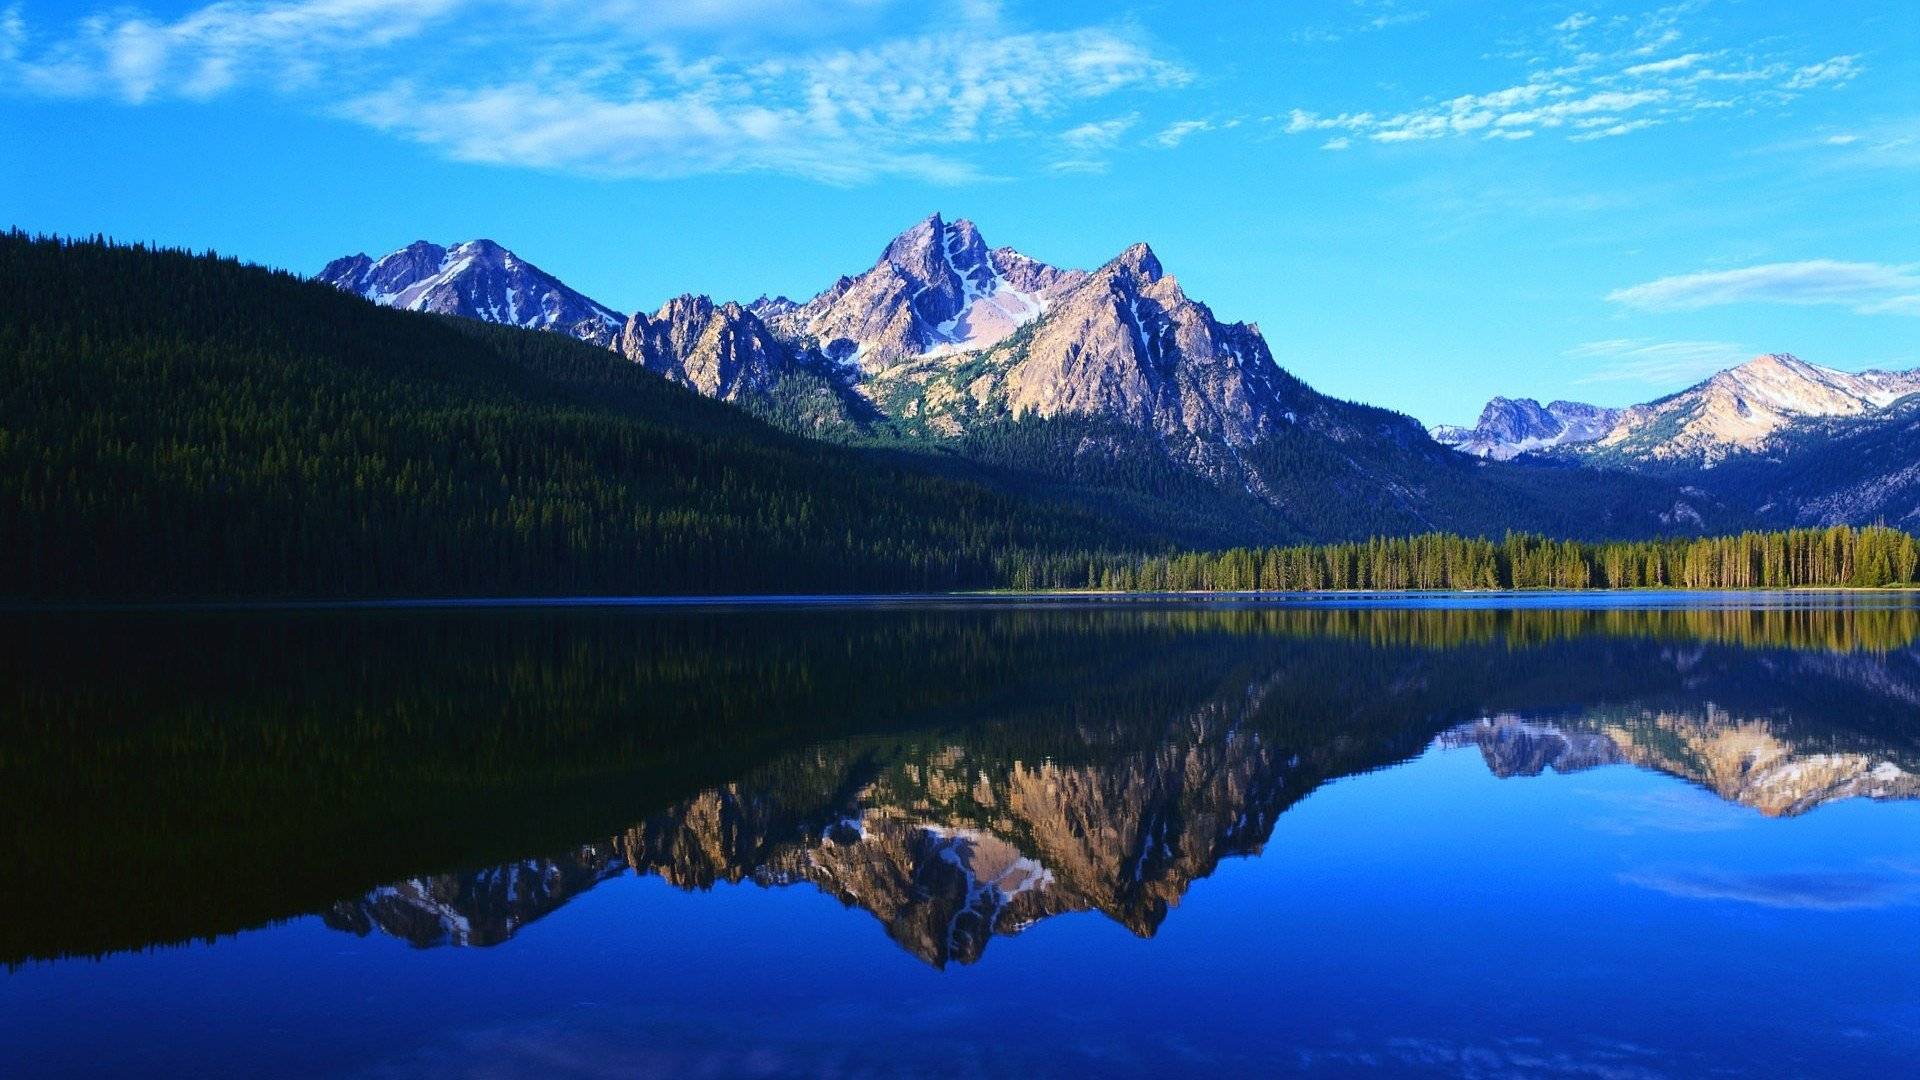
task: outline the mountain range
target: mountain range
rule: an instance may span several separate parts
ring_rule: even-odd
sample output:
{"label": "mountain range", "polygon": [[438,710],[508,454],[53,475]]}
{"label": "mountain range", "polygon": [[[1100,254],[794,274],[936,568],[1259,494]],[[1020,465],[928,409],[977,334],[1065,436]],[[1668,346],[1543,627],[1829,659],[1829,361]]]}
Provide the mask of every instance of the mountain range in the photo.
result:
{"label": "mountain range", "polygon": [[1910,524],[1920,517],[1920,472],[1914,468],[1920,437],[1913,429],[1915,394],[1920,394],[1920,370],[1847,372],[1809,363],[1790,353],[1763,354],[1679,392],[1648,403],[1615,409],[1558,400],[1544,407],[1532,399],[1492,398],[1472,428],[1440,425],[1430,429],[1434,439],[1467,454],[1501,461],[1534,454],[1588,467],[1608,468],[1673,479],[1705,491],[1769,524],[1824,525],[1885,521]]}
{"label": "mountain range", "polygon": [[384,305],[568,333],[604,345],[674,381],[723,400],[763,404],[798,377],[864,403],[870,418],[911,434],[953,437],[1008,419],[1072,417],[1107,419],[1166,443],[1173,455],[1202,471],[1256,479],[1233,453],[1308,413],[1330,428],[1345,420],[1276,365],[1257,326],[1220,322],[1206,306],[1189,299],[1146,244],[1136,244],[1093,272],[1053,267],[1006,247],[989,248],[972,222],[932,215],[890,240],[871,268],[835,282],[806,302],[764,297],[747,305],[685,294],[625,319],[488,240],[443,248],[421,241],[374,261],[362,254],[330,262],[317,279]]}
{"label": "mountain range", "polygon": [[[1827,525],[1920,519],[1919,434],[1904,435],[1902,399],[1920,390],[1920,371],[1844,373],[1782,353],[1765,354],[1666,398],[1626,407],[1494,397],[1472,427],[1434,425],[1320,394],[1281,367],[1258,325],[1224,321],[1186,292],[1144,243],[1091,270],[1057,267],[984,239],[973,222],[932,214],[886,243],[873,264],[804,300],[763,296],[745,303],[685,295],[625,318],[488,240],[442,247],[420,241],[375,261],[362,254],[333,261],[318,279],[378,303],[565,333],[609,348],[664,377],[813,437],[923,446],[1025,472],[1058,496],[1154,502],[1162,518],[1184,517],[1194,538],[1217,544],[1253,536],[1329,538],[1432,528],[1520,527],[1574,534],[1643,534],[1731,525]],[[1512,468],[1463,471],[1441,448]],[[1861,452],[1831,453],[1833,445],[1856,442]]]}
{"label": "mountain range", "polygon": [[[1257,325],[1223,320],[1184,290],[1147,244],[1135,244],[1092,270],[1055,267],[1008,247],[991,247],[973,223],[933,214],[886,242],[873,264],[803,300],[767,296],[743,303],[686,294],[629,317],[611,338],[597,336],[609,307],[574,293],[496,244],[455,244],[439,261],[408,256],[443,250],[420,242],[373,263],[360,255],[328,265],[319,280],[385,305],[421,307],[429,292],[439,299],[427,310],[525,326],[527,287],[514,291],[512,267],[530,281],[553,282],[541,296],[573,298],[566,312],[598,311],[600,322],[548,319],[542,326],[603,344],[644,368],[805,435],[914,449],[970,467],[989,466],[1024,476],[1031,491],[1143,514],[1202,544],[1365,536],[1384,532],[1523,529],[1567,535],[1647,535],[1731,522],[1714,502],[1669,480],[1527,464],[1473,463],[1447,450],[1411,417],[1322,395],[1284,370]],[[418,261],[436,285],[398,289],[375,269]]]}

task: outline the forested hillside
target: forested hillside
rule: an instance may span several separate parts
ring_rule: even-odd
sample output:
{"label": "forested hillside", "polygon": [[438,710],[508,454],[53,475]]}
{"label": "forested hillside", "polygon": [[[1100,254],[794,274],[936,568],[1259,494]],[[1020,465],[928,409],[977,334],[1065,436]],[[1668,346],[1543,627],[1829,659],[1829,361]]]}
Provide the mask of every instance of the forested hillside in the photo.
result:
{"label": "forested hillside", "polygon": [[563,337],[379,308],[324,286],[224,259],[110,244],[33,239],[17,233],[0,237],[0,543],[0,596],[36,599],[904,590],[993,584],[997,559],[1023,552],[1162,547],[1169,538],[1087,510],[1047,504],[916,465],[910,457],[852,450],[787,436],[729,406],[701,398],[607,352]]}

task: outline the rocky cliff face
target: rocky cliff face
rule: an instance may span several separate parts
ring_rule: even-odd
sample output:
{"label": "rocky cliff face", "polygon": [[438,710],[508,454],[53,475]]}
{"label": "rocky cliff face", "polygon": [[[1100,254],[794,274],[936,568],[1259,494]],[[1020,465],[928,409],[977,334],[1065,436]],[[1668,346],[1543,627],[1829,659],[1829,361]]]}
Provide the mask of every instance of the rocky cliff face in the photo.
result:
{"label": "rocky cliff face", "polygon": [[480,239],[444,248],[422,240],[376,260],[362,253],[332,261],[319,274],[316,279],[385,306],[459,316],[531,329],[556,331],[599,344],[609,346],[625,319],[621,314],[589,298],[492,241]]}
{"label": "rocky cliff face", "polygon": [[956,434],[980,422],[1009,417],[1088,417],[1114,421],[1175,441],[1199,462],[1214,452],[1248,445],[1291,419],[1309,393],[1277,367],[1256,327],[1218,322],[1207,307],[1188,298],[1148,247],[1141,243],[1052,298],[1047,313],[1022,332],[960,364],[940,355],[895,365],[873,378],[870,391],[883,408],[943,434]]}
{"label": "rocky cliff face", "polygon": [[1920,372],[1869,372],[1854,374],[1810,364],[1788,353],[1764,354],[1668,398],[1626,409],[1613,429],[1591,447],[1601,459],[1691,463],[1710,467],[1737,453],[1765,450],[1784,429],[1811,419],[1860,416],[1877,412],[1908,394],[1920,392]]}
{"label": "rocky cliff face", "polygon": [[974,225],[963,219],[949,223],[935,213],[893,239],[872,268],[855,277],[844,277],[803,305],[770,303],[766,308],[782,336],[811,345],[858,374],[876,374],[903,360],[928,355],[962,353],[990,347],[1045,313],[1052,299],[1086,275],[1059,270],[1008,249],[989,250]]}
{"label": "rocky cliff face", "polygon": [[1621,410],[1568,401],[1555,401],[1543,407],[1536,400],[1495,397],[1487,403],[1473,428],[1439,424],[1429,432],[1436,441],[1477,457],[1508,461],[1522,453],[1597,440],[1605,436],[1619,419]]}
{"label": "rocky cliff face", "polygon": [[704,296],[683,295],[665,303],[655,314],[636,313],[623,326],[614,344],[615,350],[633,361],[711,397],[734,402],[748,395],[768,393],[798,366],[800,358],[784,343],[776,339],[758,317],[735,302],[716,305]]}

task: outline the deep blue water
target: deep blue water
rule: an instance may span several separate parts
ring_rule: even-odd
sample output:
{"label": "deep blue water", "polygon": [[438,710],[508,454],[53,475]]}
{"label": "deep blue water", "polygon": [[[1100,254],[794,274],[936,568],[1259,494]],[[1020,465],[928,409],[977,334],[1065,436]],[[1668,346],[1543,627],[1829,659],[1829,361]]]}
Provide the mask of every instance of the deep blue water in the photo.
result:
{"label": "deep blue water", "polygon": [[1911,1073],[1920,1044],[1920,613],[1900,597],[1681,602],[1645,608],[1385,607],[896,605],[834,609],[233,613],[22,616],[9,625],[1,770],[11,852],[0,986],[0,1075],[349,1076],[353,1077],[1106,1075],[1889,1076]]}

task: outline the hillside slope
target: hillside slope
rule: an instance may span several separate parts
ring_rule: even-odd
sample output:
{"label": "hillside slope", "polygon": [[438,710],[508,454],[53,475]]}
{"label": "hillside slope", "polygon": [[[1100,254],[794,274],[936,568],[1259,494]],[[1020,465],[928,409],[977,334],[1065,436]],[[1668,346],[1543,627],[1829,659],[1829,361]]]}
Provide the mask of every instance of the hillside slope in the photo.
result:
{"label": "hillside slope", "polygon": [[0,473],[0,595],[21,599],[799,591],[943,588],[994,583],[996,559],[1014,552],[1164,544],[1168,538],[1092,512],[1040,502],[919,466],[912,458],[841,448],[784,434],[728,405],[705,399],[603,349],[553,335],[380,308],[322,285],[227,260],[165,251],[30,239],[16,232],[0,243]]}

